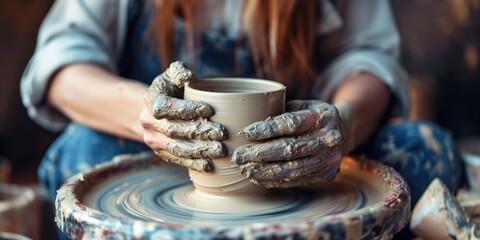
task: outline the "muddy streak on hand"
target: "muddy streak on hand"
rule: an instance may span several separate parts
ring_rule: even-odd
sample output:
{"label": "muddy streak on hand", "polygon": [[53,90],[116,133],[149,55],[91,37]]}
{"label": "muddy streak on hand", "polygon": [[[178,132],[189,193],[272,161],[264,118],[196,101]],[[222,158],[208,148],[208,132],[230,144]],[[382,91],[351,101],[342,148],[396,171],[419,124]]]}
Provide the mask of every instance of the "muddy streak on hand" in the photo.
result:
{"label": "muddy streak on hand", "polygon": [[179,88],[174,85],[172,85],[169,81],[158,76],[154,79],[152,83],[147,89],[145,95],[145,100],[149,106],[153,113],[157,100],[158,96],[174,96],[178,95],[179,91],[180,91]]}
{"label": "muddy streak on hand", "polygon": [[166,150],[172,154],[179,157],[194,158],[214,158],[221,157],[226,155],[223,149],[221,142],[215,141],[186,141],[179,140],[175,141],[171,141],[166,144]]}
{"label": "muddy streak on hand", "polygon": [[[288,135],[301,132],[312,131],[322,128],[338,129],[337,118],[338,114],[334,106],[322,103],[319,103],[313,106],[314,108],[285,113],[263,121],[254,123],[241,130],[238,134],[241,135],[245,135],[248,139],[255,140],[259,140],[273,138],[275,137]],[[316,118],[315,125],[311,126],[304,123],[307,122],[307,118]]]}
{"label": "muddy streak on hand", "polygon": [[[210,107],[203,106],[204,104],[193,105],[182,106],[177,109],[175,104],[173,104],[170,97],[174,97],[178,96],[181,88],[188,82],[194,82],[198,80],[191,70],[186,68],[183,63],[178,61],[172,63],[165,71],[154,79],[145,94],[145,99],[151,110],[156,118],[168,117],[172,118],[193,119],[191,118],[183,118],[191,115],[195,115],[190,112],[196,112],[201,116],[210,117],[212,114],[206,112]],[[173,113],[169,113],[171,105],[176,108]],[[205,111],[206,113],[202,115]]]}
{"label": "muddy streak on hand", "polygon": [[190,82],[194,82],[198,80],[194,74],[191,70],[187,69],[184,63],[179,61],[177,61],[170,64],[169,68],[168,68],[159,76],[161,77],[169,80],[170,82],[179,87],[183,87],[185,83]]}
{"label": "muddy streak on hand", "polygon": [[152,110],[153,114],[156,119],[166,118],[171,119],[178,119],[189,120],[201,118],[207,118],[213,115],[214,111],[212,107],[205,103],[200,101],[193,101],[176,99],[166,96],[161,95],[156,98],[152,104]]}
{"label": "muddy streak on hand", "polygon": [[183,87],[186,82],[193,82],[197,81],[196,76],[188,69],[185,66],[182,62],[177,61],[170,64],[169,68],[168,68],[161,74],[157,76],[147,90],[145,98],[148,103],[153,103],[154,99],[155,99],[160,95],[173,96],[177,96],[180,90],[178,89]]}
{"label": "muddy streak on hand", "polygon": [[292,159],[306,156],[319,154],[328,150],[334,150],[335,147],[341,146],[343,142],[343,138],[337,130],[332,130],[321,136],[317,136],[314,134],[309,134],[298,137],[293,137],[276,139],[268,142],[255,144],[248,144],[237,148],[232,155],[232,160],[237,164],[241,164],[254,161],[275,161]]}
{"label": "muddy streak on hand", "polygon": [[145,100],[149,103],[151,102],[160,95],[175,96],[180,92],[180,89],[176,86],[171,83],[166,79],[161,76],[163,75],[160,75],[153,79],[152,84],[148,87],[146,92],[145,95]]}
{"label": "muddy streak on hand", "polygon": [[166,150],[162,150],[155,153],[161,158],[167,162],[173,163],[187,168],[201,172],[209,172],[213,170],[213,166],[210,160],[208,159],[198,159],[184,158],[176,156],[170,153]]}
{"label": "muddy streak on hand", "polygon": [[237,135],[245,135],[248,139],[255,140],[265,139],[272,138],[278,136],[286,135],[291,134],[297,131],[297,129],[301,127],[305,121],[305,119],[303,115],[296,112],[292,113],[286,113],[266,120],[261,122],[254,123],[241,130]]}
{"label": "muddy streak on hand", "polygon": [[179,120],[171,121],[167,119],[160,119],[155,122],[154,126],[156,130],[171,138],[191,139],[204,140],[222,140],[226,139],[227,135],[227,131],[221,124],[203,119],[188,121]]}
{"label": "muddy streak on hand", "polygon": [[194,82],[198,80],[195,75],[180,62],[173,62],[169,67],[169,68],[155,78],[149,88],[149,91],[152,97],[151,100],[157,96],[160,95],[176,96],[180,88],[184,87],[185,83],[190,82]]}

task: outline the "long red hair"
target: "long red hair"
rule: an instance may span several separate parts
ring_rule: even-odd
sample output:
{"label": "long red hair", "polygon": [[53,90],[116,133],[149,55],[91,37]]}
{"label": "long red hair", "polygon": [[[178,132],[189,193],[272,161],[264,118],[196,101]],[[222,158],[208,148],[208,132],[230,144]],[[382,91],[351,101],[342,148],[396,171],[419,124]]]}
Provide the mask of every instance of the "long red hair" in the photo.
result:
{"label": "long red hair", "polygon": [[[306,97],[312,81],[316,78],[311,65],[311,61],[315,46],[317,23],[319,10],[318,1],[314,0],[244,0],[242,19],[242,28],[245,32],[255,63],[257,76],[263,78],[268,78],[282,83],[288,86],[294,86],[302,93],[298,96]],[[154,5],[155,9],[154,16],[149,30],[150,36],[159,55],[162,66],[164,67],[177,58],[174,48],[175,19],[178,15],[183,18],[185,23],[185,34],[190,51],[195,50],[194,33],[202,30],[196,27],[200,18],[195,16],[197,6],[202,2],[195,0],[156,0]]]}

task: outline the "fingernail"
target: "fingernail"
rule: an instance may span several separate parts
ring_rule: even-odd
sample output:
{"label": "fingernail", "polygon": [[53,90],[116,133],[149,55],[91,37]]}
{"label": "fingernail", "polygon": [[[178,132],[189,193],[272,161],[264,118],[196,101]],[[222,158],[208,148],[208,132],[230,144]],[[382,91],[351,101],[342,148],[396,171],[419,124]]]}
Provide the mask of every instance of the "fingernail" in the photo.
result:
{"label": "fingernail", "polygon": [[213,170],[213,165],[211,161],[205,160],[203,166],[204,167],[202,167],[205,172],[209,172]]}
{"label": "fingernail", "polygon": [[242,149],[238,149],[234,151],[232,155],[232,161],[237,164],[242,164],[246,162],[245,160],[246,156],[246,151]]}

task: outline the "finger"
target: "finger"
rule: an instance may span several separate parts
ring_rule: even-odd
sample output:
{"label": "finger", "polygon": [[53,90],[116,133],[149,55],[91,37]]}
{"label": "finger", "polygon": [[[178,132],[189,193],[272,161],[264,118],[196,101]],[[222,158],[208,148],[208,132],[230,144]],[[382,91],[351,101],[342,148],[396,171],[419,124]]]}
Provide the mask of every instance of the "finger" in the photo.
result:
{"label": "finger", "polygon": [[159,95],[172,96],[177,96],[180,91],[180,89],[169,81],[160,75],[161,76],[158,76],[153,80],[151,85],[147,88],[145,95],[145,100],[152,110],[155,102],[155,100]]}
{"label": "finger", "polygon": [[243,135],[252,140],[260,140],[289,135],[310,132],[322,128],[327,128],[338,129],[337,117],[338,115],[336,108],[332,105],[324,104],[319,108],[317,108],[285,113],[266,120],[257,122],[250,125],[240,131],[239,135]]}
{"label": "finger", "polygon": [[145,100],[151,107],[151,109],[154,109],[153,106],[157,97],[161,95],[168,96],[178,96],[180,90],[179,88],[183,87],[185,83],[189,82],[193,82],[197,81],[196,76],[188,69],[185,66],[182,62],[177,61],[170,64],[169,68],[161,74],[154,79],[151,84],[147,89],[145,96]]}
{"label": "finger", "polygon": [[172,154],[165,150],[161,150],[155,153],[164,160],[178,165],[186,167],[190,169],[202,172],[209,172],[213,170],[213,166],[210,160],[206,159],[196,159],[184,158],[176,156]]}
{"label": "finger", "polygon": [[160,95],[153,101],[150,107],[153,114],[156,119],[166,118],[169,119],[176,119],[189,120],[201,118],[208,118],[214,114],[213,108],[204,102],[198,101],[183,100],[163,95]]}
{"label": "finger", "polygon": [[331,130],[325,133],[321,129],[311,134],[307,134],[299,137],[293,137],[281,138],[262,143],[249,144],[237,147],[232,154],[232,161],[237,164],[243,164],[247,162],[270,161],[279,161],[299,158],[311,155],[316,155],[339,148],[343,147],[343,138],[338,130]]}
{"label": "finger", "polygon": [[176,120],[161,119],[155,121],[154,126],[156,130],[164,134],[169,137],[174,138],[190,139],[207,140],[224,140],[227,136],[227,131],[221,124],[214,122],[209,121],[205,119],[191,120],[192,121]]}
{"label": "finger", "polygon": [[296,113],[292,113],[288,112],[263,121],[256,122],[248,126],[241,130],[238,134],[246,136],[249,140],[258,140],[272,138],[274,137],[288,135],[294,133],[304,124],[306,119],[302,114]]}
{"label": "finger", "polygon": [[140,122],[143,128],[143,139],[146,145],[147,145],[155,151],[159,151],[160,150],[165,149],[166,143],[172,141],[172,139],[159,132],[154,129],[154,121],[157,121],[156,120],[151,114],[149,110],[145,107],[142,111],[140,118]]}
{"label": "finger", "polygon": [[334,105],[330,104],[317,100],[293,100],[288,102],[287,103],[286,108],[288,112],[293,112],[298,111],[302,112],[305,111],[306,117],[306,124],[305,122],[304,127],[297,132],[302,132],[309,129],[318,129],[324,127],[328,127],[338,129],[338,125],[337,121],[338,115],[338,109]]}
{"label": "finger", "polygon": [[166,144],[166,150],[172,154],[180,157],[191,158],[215,158],[225,156],[226,154],[221,142],[215,141],[185,141],[177,140],[175,141],[171,141]]}
{"label": "finger", "polygon": [[278,162],[250,162],[239,166],[242,172],[249,178],[258,181],[295,181],[313,174],[322,175],[325,179],[329,179],[335,176],[339,170],[341,159],[341,151],[338,149],[327,153],[294,160]]}

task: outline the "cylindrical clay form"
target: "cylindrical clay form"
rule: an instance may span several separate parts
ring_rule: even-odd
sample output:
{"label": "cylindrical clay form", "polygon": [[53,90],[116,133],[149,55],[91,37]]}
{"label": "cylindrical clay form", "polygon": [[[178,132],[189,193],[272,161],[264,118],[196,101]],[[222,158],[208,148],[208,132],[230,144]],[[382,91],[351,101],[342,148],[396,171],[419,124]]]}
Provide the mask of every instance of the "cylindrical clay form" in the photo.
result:
{"label": "cylindrical clay form", "polygon": [[210,173],[206,173],[190,170],[189,174],[196,190],[205,193],[212,193],[216,195],[249,195],[264,191],[264,188],[251,183],[235,164],[231,160],[231,155],[235,147],[249,143],[249,141],[243,136],[237,135],[241,130],[252,123],[266,119],[280,114],[285,111],[285,92],[286,88],[282,84],[266,80],[238,78],[212,78],[198,81],[185,86],[184,98],[190,100],[194,100],[206,102],[214,108],[215,113],[209,120],[222,124],[228,130],[228,139],[223,142],[226,146],[228,151],[228,156],[221,158],[213,159],[214,170]]}

